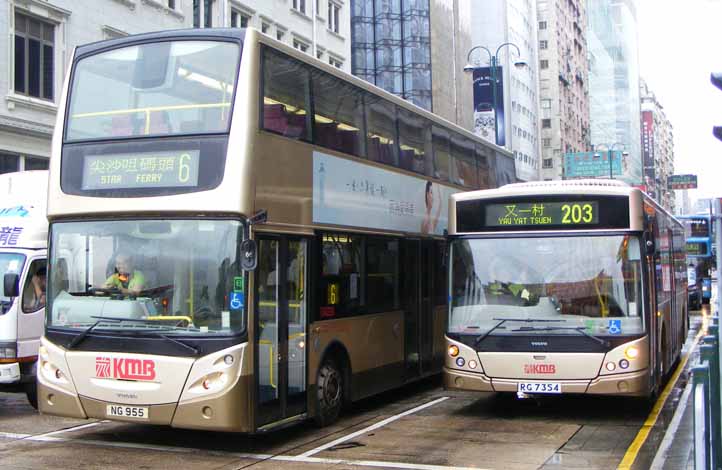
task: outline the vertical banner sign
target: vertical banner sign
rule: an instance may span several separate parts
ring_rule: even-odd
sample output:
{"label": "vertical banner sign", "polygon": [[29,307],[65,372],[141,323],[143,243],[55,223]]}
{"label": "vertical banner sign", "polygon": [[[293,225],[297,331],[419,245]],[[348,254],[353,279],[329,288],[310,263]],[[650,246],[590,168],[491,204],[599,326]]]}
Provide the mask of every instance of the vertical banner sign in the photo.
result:
{"label": "vertical banner sign", "polygon": [[653,113],[650,111],[642,111],[642,147],[643,165],[644,183],[647,188],[647,192],[651,197],[656,198],[656,180],[655,169]]}
{"label": "vertical banner sign", "polygon": [[[496,67],[496,109],[494,109],[494,94],[491,71],[491,67],[479,67],[474,69],[473,74],[474,125],[474,133],[491,142],[501,146],[505,146],[504,104],[503,83],[503,67]],[[495,126],[498,130],[498,141],[495,143]]]}

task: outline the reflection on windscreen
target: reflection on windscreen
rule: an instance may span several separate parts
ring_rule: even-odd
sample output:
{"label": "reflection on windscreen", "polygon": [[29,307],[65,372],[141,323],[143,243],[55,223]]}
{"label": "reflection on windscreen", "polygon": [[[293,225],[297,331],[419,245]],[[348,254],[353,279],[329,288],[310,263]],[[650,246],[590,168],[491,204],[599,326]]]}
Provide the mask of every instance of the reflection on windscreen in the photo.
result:
{"label": "reflection on windscreen", "polygon": [[[503,319],[509,319],[509,327],[501,326],[495,334],[520,328],[510,320],[531,320],[528,324],[545,327],[544,334],[554,334],[555,330],[547,330],[551,325],[569,327],[582,327],[590,334],[634,334],[643,332],[642,313],[640,245],[637,238],[629,236],[597,236],[591,237],[523,238],[457,240],[452,243],[450,332],[487,331]],[[535,325],[537,320],[547,325]]]}
{"label": "reflection on windscreen", "polygon": [[80,60],[76,65],[71,90],[67,140],[154,135],[193,134],[227,131],[238,62],[240,58],[239,46],[235,43],[203,41],[178,41],[154,43],[117,49]]}
{"label": "reflection on windscreen", "polygon": [[245,281],[240,266],[238,248],[242,231],[240,222],[225,220],[162,220],[58,223],[53,230],[51,266],[64,266],[63,280],[54,272],[49,285],[51,306],[48,310],[48,325],[62,327],[85,328],[104,318],[125,319],[104,324],[102,328],[135,329],[162,328],[185,333],[230,332],[243,330],[245,326]]}

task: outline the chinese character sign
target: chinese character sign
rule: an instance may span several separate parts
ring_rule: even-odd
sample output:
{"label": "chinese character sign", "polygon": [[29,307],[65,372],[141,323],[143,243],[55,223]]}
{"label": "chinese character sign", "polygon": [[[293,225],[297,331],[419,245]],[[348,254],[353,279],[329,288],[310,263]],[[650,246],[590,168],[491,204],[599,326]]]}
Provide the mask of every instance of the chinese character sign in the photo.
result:
{"label": "chinese character sign", "polygon": [[586,152],[568,153],[564,155],[564,175],[566,179],[587,177],[590,178],[618,176],[622,175],[623,168],[622,161],[622,151],[611,151],[611,165],[610,162],[610,152],[606,150],[596,152]]}

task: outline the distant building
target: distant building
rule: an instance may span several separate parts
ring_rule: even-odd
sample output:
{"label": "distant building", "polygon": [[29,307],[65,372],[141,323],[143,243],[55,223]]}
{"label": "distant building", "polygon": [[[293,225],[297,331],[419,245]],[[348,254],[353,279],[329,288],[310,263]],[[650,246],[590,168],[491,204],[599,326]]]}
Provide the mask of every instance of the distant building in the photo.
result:
{"label": "distant building", "polygon": [[587,0],[588,28],[586,36],[589,50],[589,111],[591,131],[590,143],[598,150],[614,146],[614,150],[624,150],[629,154],[623,163],[623,174],[619,178],[631,184],[641,184],[643,179],[641,147],[640,140],[640,112],[638,46],[636,12],[635,0]]}
{"label": "distant building", "polygon": [[571,0],[560,2],[551,2],[544,0],[537,0],[539,52],[540,104],[541,112],[541,144],[542,162],[541,177],[546,180],[564,179],[564,155],[591,150],[589,88],[589,65],[587,49],[587,2],[579,0]]}
{"label": "distant building", "polygon": [[[527,62],[527,66],[519,68],[514,65],[518,58],[515,47],[505,46],[500,49],[498,55],[503,95],[498,97],[505,118],[503,122],[505,139],[504,146],[513,152],[516,163],[517,179],[524,181],[538,180],[541,166],[539,130],[539,100],[538,49],[549,50],[549,39],[539,40],[537,34],[537,11],[536,3],[529,0],[485,0],[472,3],[471,17],[472,45],[486,47],[493,55],[501,45],[508,42],[515,44],[520,50],[521,58]],[[483,67],[489,67],[489,55],[482,50],[474,51],[471,59],[473,64]],[[494,142],[494,137],[491,133],[488,139]]]}
{"label": "distant building", "polygon": [[674,174],[674,152],[673,129],[672,125],[666,116],[664,109],[646,83],[642,80],[640,85],[641,113],[642,121],[641,125],[642,139],[641,145],[644,179],[644,184],[648,193],[654,197],[661,205],[669,210],[673,210],[676,202],[673,192],[668,186],[668,178]]}
{"label": "distant building", "polygon": [[471,46],[470,24],[471,0],[352,0],[351,5],[351,45],[352,63],[351,70],[353,74],[467,129],[472,129],[473,117],[472,78],[463,73],[467,53]]}

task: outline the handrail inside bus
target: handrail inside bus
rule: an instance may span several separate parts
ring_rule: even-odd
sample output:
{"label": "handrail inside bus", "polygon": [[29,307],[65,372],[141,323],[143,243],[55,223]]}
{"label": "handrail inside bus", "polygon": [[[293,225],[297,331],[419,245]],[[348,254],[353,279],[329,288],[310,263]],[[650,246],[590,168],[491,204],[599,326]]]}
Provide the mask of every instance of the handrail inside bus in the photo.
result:
{"label": "handrail inside bus", "polygon": [[142,112],[149,114],[150,112],[174,110],[193,109],[201,109],[219,107],[230,107],[231,103],[229,102],[222,102],[218,103],[210,103],[186,105],[160,106],[128,109],[82,113],[74,114],[70,116],[74,118],[94,117],[114,115],[127,114]]}

